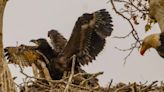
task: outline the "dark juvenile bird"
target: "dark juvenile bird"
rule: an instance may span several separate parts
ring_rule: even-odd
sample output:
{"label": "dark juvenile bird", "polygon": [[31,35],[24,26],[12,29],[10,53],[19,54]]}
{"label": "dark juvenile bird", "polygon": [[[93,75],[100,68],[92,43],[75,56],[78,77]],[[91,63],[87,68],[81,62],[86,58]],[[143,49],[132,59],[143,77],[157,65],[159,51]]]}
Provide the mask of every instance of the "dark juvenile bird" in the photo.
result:
{"label": "dark juvenile bird", "polygon": [[[15,47],[7,47],[4,49],[5,53],[5,55],[9,61],[9,63],[13,63],[24,67],[31,66],[33,65],[31,64],[35,64],[40,71],[43,71],[43,68],[42,70],[40,63],[39,65],[38,61],[44,62],[47,68],[52,79],[57,79],[62,78],[57,75],[54,76],[52,72],[54,71],[51,66],[52,62],[51,62],[52,60],[51,59],[55,57],[56,57],[57,53],[53,51],[53,50],[49,44],[46,39],[42,38],[38,39],[34,40],[34,39],[29,42],[31,42],[35,43],[35,46],[19,45],[21,46]],[[42,76],[44,75],[43,73]]]}
{"label": "dark juvenile bird", "polygon": [[[105,38],[111,35],[112,29],[113,31],[112,19],[110,15],[104,8],[93,13],[86,13],[79,17],[75,24],[70,38],[63,50],[57,57],[54,61],[59,62],[62,64],[63,68],[60,69],[62,69],[66,68],[66,70],[70,70],[71,66],[71,57],[74,55],[76,55],[76,64],[75,66],[76,68],[80,66],[81,65],[85,65],[92,61],[92,60],[96,59],[96,57],[103,49],[105,45]],[[52,36],[51,39],[53,38]]]}
{"label": "dark juvenile bird", "polygon": [[23,45],[19,45],[21,46],[13,47],[7,47],[4,49],[6,58],[7,58],[9,63],[13,63],[22,67],[30,67],[28,66],[32,67],[34,76],[37,77],[48,79],[51,79],[49,72],[50,71],[46,68],[44,67],[47,67],[49,65],[49,61],[48,60],[42,53],[37,50],[36,51],[37,46],[31,46]]}
{"label": "dark juvenile bird", "polygon": [[[95,60],[97,55],[102,51],[105,45],[106,40],[106,37],[110,36],[113,30],[112,20],[111,16],[110,15],[105,9],[102,9],[92,13],[86,13],[79,17],[77,21],[76,22],[69,40],[67,41],[60,33],[55,30],[51,30],[48,32],[48,36],[51,40],[51,41],[53,48],[49,47],[45,41],[41,40],[33,40],[31,41],[37,44],[37,46],[35,46],[34,50],[32,49],[35,53],[36,49],[38,51],[46,57],[50,63],[47,66],[51,75],[52,79],[61,79],[65,71],[70,71],[72,66],[72,56],[75,55],[76,55],[75,73],[77,73],[81,71],[80,65],[86,65],[93,60]],[[15,54],[14,55],[12,51],[8,51],[11,60],[13,61],[13,59],[12,57],[15,57],[14,61],[16,59],[18,59],[16,57],[21,56],[16,54]],[[26,57],[24,61],[31,62],[34,60],[29,61],[26,56],[27,55],[22,54],[23,56],[21,57]],[[14,53],[17,53],[17,51],[14,52]],[[41,42],[42,44],[39,43]]]}
{"label": "dark juvenile bird", "polygon": [[159,55],[164,58],[164,31],[163,33],[159,33],[153,34],[150,35],[145,38],[144,39],[144,40],[141,47],[140,54],[143,55],[144,55],[144,54],[146,51],[147,50],[151,48],[152,48],[156,49]]}
{"label": "dark juvenile bird", "polygon": [[55,67],[52,65],[59,65],[57,61],[56,63],[54,60],[57,56],[59,54],[54,50],[53,50],[47,41],[47,40],[40,38],[42,39],[32,40],[30,41],[34,43],[39,47],[35,49],[37,50],[42,53],[43,53],[46,58],[48,59],[49,63],[50,64],[46,64],[47,67],[50,73],[50,75],[53,80],[57,80],[61,79],[63,75],[63,71],[61,71],[57,68],[59,67]]}
{"label": "dark juvenile bird", "polygon": [[36,47],[37,46],[36,50],[37,50],[45,55],[46,59],[47,58],[50,62],[52,58],[55,57],[56,57],[57,53],[58,52],[53,51],[52,47],[50,46],[46,39],[42,38],[38,38],[40,39],[35,39],[37,40],[33,39],[29,41],[35,43]]}

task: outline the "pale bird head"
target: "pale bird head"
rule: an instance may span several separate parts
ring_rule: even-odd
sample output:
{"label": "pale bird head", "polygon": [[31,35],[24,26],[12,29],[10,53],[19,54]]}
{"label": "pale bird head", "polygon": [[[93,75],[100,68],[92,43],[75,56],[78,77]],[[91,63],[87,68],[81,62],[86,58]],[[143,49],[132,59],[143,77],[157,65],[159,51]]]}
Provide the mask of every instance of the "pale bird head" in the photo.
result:
{"label": "pale bird head", "polygon": [[145,55],[144,54],[148,49],[153,48],[157,49],[161,44],[160,39],[160,34],[152,34],[150,35],[145,38],[144,39],[144,40],[141,46],[140,53],[141,55]]}

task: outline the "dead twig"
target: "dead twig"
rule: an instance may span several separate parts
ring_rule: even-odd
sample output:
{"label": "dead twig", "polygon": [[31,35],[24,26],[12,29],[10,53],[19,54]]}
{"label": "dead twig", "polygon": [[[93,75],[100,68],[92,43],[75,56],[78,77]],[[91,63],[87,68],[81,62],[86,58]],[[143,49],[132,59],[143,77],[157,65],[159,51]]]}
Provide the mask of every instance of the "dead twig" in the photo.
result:
{"label": "dead twig", "polygon": [[68,82],[64,91],[64,92],[68,92],[69,86],[71,84],[72,78],[74,74],[75,63],[76,59],[76,55],[73,55],[72,58],[72,63],[71,72]]}
{"label": "dead twig", "polygon": [[158,82],[159,81],[155,81],[153,82],[149,85],[146,87],[142,89],[141,88],[141,92],[145,92],[152,87],[152,86]]}
{"label": "dead twig", "polygon": [[[136,30],[135,25],[138,25],[139,24],[138,20],[141,19],[145,20],[148,19],[147,21],[149,20],[149,16],[148,14],[149,12],[148,7],[149,9],[148,5],[148,1],[144,0],[110,0],[106,3],[109,3],[110,2],[112,6],[112,7],[116,14],[117,14],[127,21],[131,28],[130,32],[127,35],[123,36],[114,36],[114,38],[123,39],[128,38],[126,37],[130,37],[132,36],[134,38],[135,42],[136,43],[127,50],[122,49],[119,51],[129,51],[128,55],[125,55],[127,56],[123,59],[125,60],[124,65],[125,65],[127,59],[131,54],[134,50],[136,47],[137,49],[139,44],[139,46],[141,45],[141,41],[139,35],[138,36],[138,31]],[[119,6],[120,10],[116,9],[119,8],[115,6],[117,5],[113,2],[117,2],[117,4],[121,5],[119,4],[124,5],[120,7]]]}

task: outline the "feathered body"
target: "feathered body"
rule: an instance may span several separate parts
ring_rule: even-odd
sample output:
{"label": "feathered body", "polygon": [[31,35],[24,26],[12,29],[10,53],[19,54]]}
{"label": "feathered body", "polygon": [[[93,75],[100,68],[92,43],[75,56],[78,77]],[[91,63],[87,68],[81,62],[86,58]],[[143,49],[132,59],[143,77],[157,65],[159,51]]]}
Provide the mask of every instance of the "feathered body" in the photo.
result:
{"label": "feathered body", "polygon": [[58,52],[54,52],[52,48],[49,44],[46,39],[42,38],[38,39],[34,40],[34,39],[29,42],[33,42],[34,43],[39,47],[35,48],[35,49],[42,53],[44,53],[45,56],[50,62],[52,58],[55,57],[56,57],[57,53]]}

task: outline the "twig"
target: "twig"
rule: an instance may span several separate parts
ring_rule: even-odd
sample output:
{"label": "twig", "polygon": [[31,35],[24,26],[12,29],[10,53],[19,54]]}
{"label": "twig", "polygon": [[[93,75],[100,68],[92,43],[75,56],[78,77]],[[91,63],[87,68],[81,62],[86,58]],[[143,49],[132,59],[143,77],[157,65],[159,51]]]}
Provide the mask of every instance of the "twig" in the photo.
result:
{"label": "twig", "polygon": [[104,73],[102,72],[98,72],[100,73],[96,73],[92,75],[87,79],[86,79],[79,84],[82,85],[85,83],[85,82],[90,80],[98,76],[98,75],[102,75]]}
{"label": "twig", "polygon": [[76,55],[73,55],[72,58],[72,63],[71,72],[68,82],[64,91],[64,92],[68,92],[69,86],[72,82],[72,78],[74,74],[75,63],[76,59]]}
{"label": "twig", "polygon": [[123,39],[129,37],[132,33],[132,31],[127,34],[128,35],[122,36],[114,36],[113,38]]}
{"label": "twig", "polygon": [[152,86],[158,82],[159,81],[155,81],[153,82],[149,85],[146,87],[142,89],[141,88],[141,92],[146,92],[147,90],[148,89],[152,87]]}
{"label": "twig", "polygon": [[[132,47],[127,50],[123,50],[121,51],[126,51],[130,50],[128,54],[124,59],[125,60],[124,64],[125,66],[127,58],[131,55],[131,54],[134,50],[134,48],[136,48],[138,44],[141,45],[141,41],[138,34],[137,30],[135,28],[134,24],[138,25],[137,24],[137,21],[136,16],[140,15],[139,14],[135,15],[136,14],[132,12],[137,12],[137,11],[143,15],[147,15],[146,16],[148,15],[147,11],[148,12],[147,6],[146,4],[148,3],[145,1],[143,2],[146,3],[145,5],[142,5],[142,1],[140,0],[139,1],[135,0],[110,0],[112,7],[116,14],[117,14],[127,21],[131,27],[131,31],[126,35],[121,37],[116,36],[113,38],[123,39],[128,37],[132,35],[132,36],[135,40],[135,45],[131,46]],[[115,1],[116,1],[120,3],[123,3],[124,4],[124,8],[121,9],[124,9],[125,7],[126,12],[123,13],[117,10],[115,5],[114,2]],[[128,14],[129,16],[130,14],[130,18],[127,17],[124,13]],[[131,21],[132,19],[134,22],[133,24]],[[140,5],[137,5],[138,4]]]}
{"label": "twig", "polygon": [[127,20],[130,25],[132,29],[131,33],[134,38],[137,42],[141,44],[139,38],[138,34],[130,20],[131,19],[129,19],[119,12],[117,10],[114,4],[113,0],[111,0],[111,3],[114,10],[117,14],[121,16],[125,19]]}
{"label": "twig", "polygon": [[121,49],[117,47],[115,47],[117,50],[122,51],[129,51],[129,53],[125,56],[123,65],[125,66],[125,65],[127,61],[127,59],[131,54],[135,48],[139,48],[141,46],[137,46],[137,42],[136,42],[132,44],[130,48],[126,49]]}
{"label": "twig", "polygon": [[112,78],[108,86],[107,91],[108,92],[110,92],[111,87],[113,82],[113,80]]}

